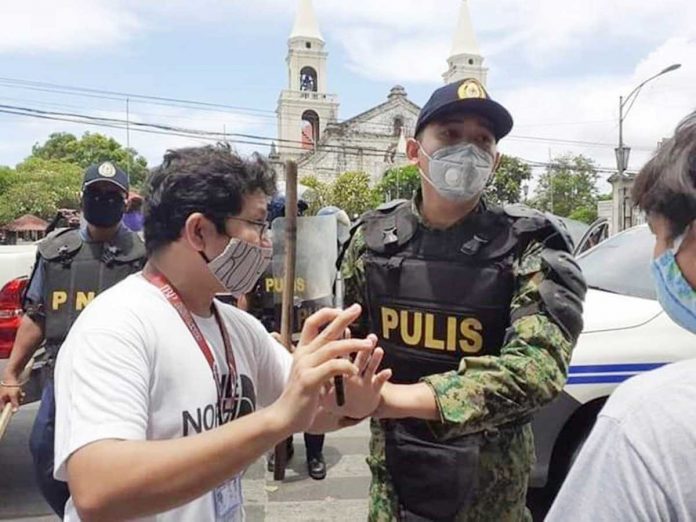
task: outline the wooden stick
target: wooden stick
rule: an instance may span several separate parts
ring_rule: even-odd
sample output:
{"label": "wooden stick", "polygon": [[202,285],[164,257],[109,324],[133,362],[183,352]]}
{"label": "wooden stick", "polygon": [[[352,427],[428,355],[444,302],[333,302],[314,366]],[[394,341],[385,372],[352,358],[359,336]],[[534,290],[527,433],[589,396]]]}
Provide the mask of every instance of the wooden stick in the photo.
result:
{"label": "wooden stick", "polygon": [[[281,334],[282,342],[289,351],[292,345],[294,292],[296,265],[297,223],[298,204],[297,197],[297,164],[292,161],[286,162],[285,225],[284,279],[281,314]],[[287,461],[287,450],[286,441],[281,441],[275,448],[274,480],[279,481],[284,480]]]}
{"label": "wooden stick", "polygon": [[[0,441],[1,441],[5,433],[10,421],[13,414],[12,409],[11,403],[6,403],[0,415]],[[21,374],[19,378],[19,382],[25,382],[29,379],[34,362],[34,358],[32,357],[25,367]]]}

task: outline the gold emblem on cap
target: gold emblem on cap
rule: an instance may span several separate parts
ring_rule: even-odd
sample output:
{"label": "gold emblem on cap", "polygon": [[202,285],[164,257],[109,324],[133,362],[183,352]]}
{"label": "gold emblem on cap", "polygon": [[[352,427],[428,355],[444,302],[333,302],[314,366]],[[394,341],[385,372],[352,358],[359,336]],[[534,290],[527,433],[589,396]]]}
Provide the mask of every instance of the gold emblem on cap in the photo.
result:
{"label": "gold emblem on cap", "polygon": [[98,170],[99,176],[110,178],[116,176],[116,169],[112,163],[108,162],[104,162],[99,166]]}
{"label": "gold emblem on cap", "polygon": [[463,82],[460,86],[458,90],[458,95],[459,99],[469,99],[473,98],[486,99],[487,97],[486,92],[484,88],[481,83],[474,79],[468,79]]}

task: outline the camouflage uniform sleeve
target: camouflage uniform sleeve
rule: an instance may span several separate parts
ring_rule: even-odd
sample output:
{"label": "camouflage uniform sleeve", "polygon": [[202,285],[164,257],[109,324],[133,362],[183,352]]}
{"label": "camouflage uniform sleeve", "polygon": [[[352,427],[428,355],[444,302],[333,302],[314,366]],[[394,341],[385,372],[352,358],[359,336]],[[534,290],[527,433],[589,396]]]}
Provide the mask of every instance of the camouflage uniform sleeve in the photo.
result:
{"label": "camouflage uniform sleeve", "polygon": [[524,419],[558,395],[565,384],[574,341],[569,339],[551,317],[532,305],[541,303],[539,288],[545,277],[542,265],[543,246],[539,243],[532,243],[514,266],[516,282],[511,311],[526,307],[534,311],[517,319],[509,328],[500,355],[462,358],[458,371],[428,376],[422,380],[433,389],[442,422],[429,423],[437,435],[446,438],[493,429],[499,426]]}
{"label": "camouflage uniform sleeve", "polygon": [[365,337],[369,332],[369,322],[366,310],[366,302],[365,291],[366,287],[364,263],[363,259],[366,248],[362,227],[354,234],[348,246],[340,268],[344,286],[344,306],[348,307],[353,304],[357,303],[363,306],[363,312],[359,319],[351,326],[352,334],[356,337]]}

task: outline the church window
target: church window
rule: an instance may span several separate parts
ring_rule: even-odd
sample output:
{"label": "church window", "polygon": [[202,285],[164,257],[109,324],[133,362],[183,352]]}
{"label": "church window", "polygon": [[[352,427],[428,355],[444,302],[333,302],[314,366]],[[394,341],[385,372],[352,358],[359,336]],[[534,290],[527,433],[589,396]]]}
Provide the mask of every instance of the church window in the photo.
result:
{"label": "church window", "polygon": [[401,133],[404,125],[403,119],[400,117],[396,117],[393,122],[393,135],[398,137]]}
{"label": "church window", "polygon": [[470,58],[468,61],[469,65],[474,65],[474,60]]}
{"label": "church window", "polygon": [[315,148],[320,138],[320,120],[318,115],[315,111],[307,110],[302,115],[302,129],[301,133],[302,145],[302,149],[311,150]]}
{"label": "church window", "polygon": [[312,46],[311,42],[306,42],[306,47],[307,49],[311,49],[312,47]]}
{"label": "church window", "polygon": [[311,67],[308,66],[301,69],[300,74],[300,91],[318,92],[317,78],[317,74],[315,70]]}

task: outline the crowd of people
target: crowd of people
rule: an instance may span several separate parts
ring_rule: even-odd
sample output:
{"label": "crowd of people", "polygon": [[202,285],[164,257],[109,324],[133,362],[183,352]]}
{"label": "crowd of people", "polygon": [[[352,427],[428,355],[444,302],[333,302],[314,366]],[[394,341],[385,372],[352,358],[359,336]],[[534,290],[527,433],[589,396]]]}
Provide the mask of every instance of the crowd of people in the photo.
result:
{"label": "crowd of people", "polygon": [[[513,117],[473,78],[437,88],[423,108],[406,149],[408,160],[420,170],[422,185],[411,200],[390,202],[364,214],[352,227],[341,209],[326,210],[338,223],[336,258],[340,296],[328,295],[321,308],[297,326],[296,344],[290,351],[276,341],[277,318],[256,300],[273,254],[268,224],[279,216],[275,169],[259,154],[245,159],[224,145],[170,150],[149,176],[143,201],[128,200],[128,175],[108,161],[85,170],[80,226],[55,229],[40,245],[12,355],[0,384],[0,403],[20,407],[23,397],[21,371],[41,344],[49,354],[41,405],[30,440],[38,482],[50,506],[65,520],[244,521],[241,477],[246,467],[280,443],[304,431],[310,477],[321,480],[327,473],[322,454],[323,434],[369,420],[371,429],[369,521],[531,521],[525,502],[534,453],[530,422],[535,412],[556,398],[566,384],[572,352],[583,327],[584,278],[573,258],[572,239],[554,217],[520,205],[498,208],[481,196],[500,162],[498,144],[513,128]],[[695,448],[696,365],[687,360],[621,384],[606,405],[550,511],[548,520],[691,520],[696,515]],[[696,334],[696,112],[687,117],[637,176],[632,199],[645,214],[656,241],[652,268],[660,304],[675,322]],[[336,376],[342,377],[344,390],[337,390]]]}

